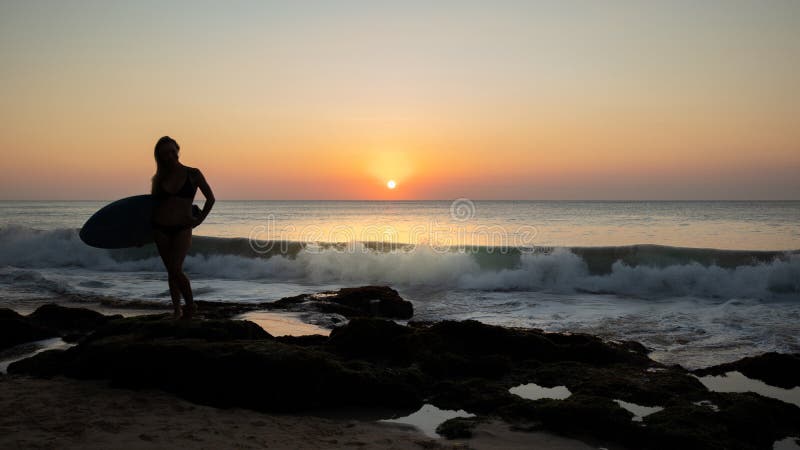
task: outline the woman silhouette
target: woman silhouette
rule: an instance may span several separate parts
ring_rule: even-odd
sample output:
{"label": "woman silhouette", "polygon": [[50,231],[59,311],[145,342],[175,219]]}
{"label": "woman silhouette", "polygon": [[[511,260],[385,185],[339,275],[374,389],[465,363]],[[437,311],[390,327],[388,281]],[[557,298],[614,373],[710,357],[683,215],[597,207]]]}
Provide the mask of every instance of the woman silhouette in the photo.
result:
{"label": "woman silhouette", "polygon": [[[178,160],[179,146],[176,141],[168,136],[163,136],[156,144],[154,154],[157,170],[152,179],[152,188],[151,193],[156,200],[152,220],[155,241],[160,255],[168,273],[168,284],[176,318],[191,318],[196,310],[190,282],[183,270],[183,263],[191,244],[192,228],[202,223],[213,207],[215,200],[213,193],[200,170],[182,165]],[[198,186],[206,199],[204,207],[198,216],[193,215],[193,200]],[[186,303],[185,307],[181,310],[181,295]]]}

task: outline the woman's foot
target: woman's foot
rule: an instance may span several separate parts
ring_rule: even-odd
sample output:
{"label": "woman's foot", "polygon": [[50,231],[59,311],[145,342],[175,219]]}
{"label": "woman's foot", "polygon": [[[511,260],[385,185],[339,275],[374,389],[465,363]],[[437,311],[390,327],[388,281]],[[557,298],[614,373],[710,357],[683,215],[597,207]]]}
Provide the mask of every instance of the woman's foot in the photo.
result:
{"label": "woman's foot", "polygon": [[177,302],[173,297],[172,301],[173,309],[173,318],[176,319],[180,319],[182,314],[180,302],[180,298],[177,299]]}
{"label": "woman's foot", "polygon": [[197,311],[197,306],[193,303],[188,303],[190,304],[186,304],[183,308],[183,313],[181,317],[183,319],[190,319],[194,316]]}

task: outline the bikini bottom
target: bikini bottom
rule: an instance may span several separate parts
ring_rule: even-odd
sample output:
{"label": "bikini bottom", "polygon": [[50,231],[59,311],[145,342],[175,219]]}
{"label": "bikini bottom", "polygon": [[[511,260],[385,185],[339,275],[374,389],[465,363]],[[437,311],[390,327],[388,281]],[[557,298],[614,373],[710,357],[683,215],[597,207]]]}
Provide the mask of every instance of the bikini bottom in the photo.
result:
{"label": "bikini bottom", "polygon": [[151,224],[154,230],[158,230],[170,237],[174,237],[180,232],[184,230],[191,229],[191,225],[168,225],[160,224],[156,222],[152,222]]}

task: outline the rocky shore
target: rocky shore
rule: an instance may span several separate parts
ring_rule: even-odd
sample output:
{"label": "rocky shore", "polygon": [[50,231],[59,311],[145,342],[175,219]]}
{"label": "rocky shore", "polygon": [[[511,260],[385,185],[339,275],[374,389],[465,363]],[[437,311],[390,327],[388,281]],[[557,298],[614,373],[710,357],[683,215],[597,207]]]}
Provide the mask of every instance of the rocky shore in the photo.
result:
{"label": "rocky shore", "polygon": [[[476,417],[453,419],[439,426],[440,434],[466,440],[480,424],[501,421],[526,432],[546,431],[607,446],[627,448],[711,448],[771,449],[775,441],[800,434],[800,407],[753,393],[710,392],[697,376],[735,371],[785,389],[800,386],[800,356],[770,354],[692,373],[679,366],[666,366],[648,358],[648,350],[636,342],[607,342],[589,335],[548,333],[540,330],[503,328],[473,321],[399,324],[386,318],[409,319],[414,315],[412,306],[389,288],[372,286],[289,298],[266,304],[201,303],[199,320],[175,321],[166,314],[133,317],[107,316],[88,310],[46,305],[26,317],[9,310],[0,310],[0,349],[33,340],[56,336],[78,344],[70,349],[44,352],[9,365],[9,377],[64,377],[80,380],[106,380],[116,387],[162,390],[197,404],[223,408],[239,408],[272,413],[302,413],[357,408],[384,408],[408,415],[427,403],[446,410],[465,410]],[[255,324],[233,318],[252,310],[323,312],[341,322],[328,336],[274,337]],[[565,387],[571,394],[563,399],[544,398],[533,400],[511,393],[509,388],[533,383],[542,388]],[[638,419],[623,404],[662,408]]]}

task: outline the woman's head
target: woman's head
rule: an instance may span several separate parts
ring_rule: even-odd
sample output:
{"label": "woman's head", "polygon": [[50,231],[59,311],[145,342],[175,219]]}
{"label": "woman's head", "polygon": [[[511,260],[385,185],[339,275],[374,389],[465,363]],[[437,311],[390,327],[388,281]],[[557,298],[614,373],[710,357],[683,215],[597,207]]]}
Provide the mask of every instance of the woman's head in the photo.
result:
{"label": "woman's head", "polygon": [[178,164],[178,153],[180,148],[175,140],[168,136],[162,136],[157,142],[155,146],[154,153],[155,161],[157,165],[157,169],[155,174],[152,179],[152,184],[151,193],[156,195],[159,191],[159,187],[162,179],[168,173]]}
{"label": "woman's head", "polygon": [[180,148],[177,142],[169,136],[163,136],[156,143],[154,151],[154,155],[157,165],[158,166],[174,164],[178,162],[178,155]]}

